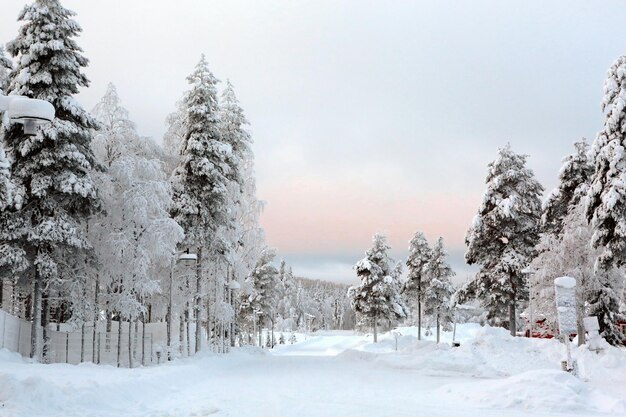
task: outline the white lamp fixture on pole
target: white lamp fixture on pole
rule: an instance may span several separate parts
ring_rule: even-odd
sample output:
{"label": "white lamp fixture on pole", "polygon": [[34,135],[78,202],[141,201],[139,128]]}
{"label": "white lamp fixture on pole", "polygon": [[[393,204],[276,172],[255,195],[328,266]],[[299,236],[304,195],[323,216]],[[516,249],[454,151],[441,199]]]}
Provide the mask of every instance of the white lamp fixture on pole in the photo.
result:
{"label": "white lamp fixture on pole", "polygon": [[176,253],[172,259],[170,273],[170,282],[168,306],[167,319],[167,338],[168,360],[172,360],[171,349],[173,322],[173,296],[174,274],[174,270],[177,262],[181,261],[184,265],[189,266],[194,265],[197,261],[197,255],[187,251]]}
{"label": "white lamp fixture on pole", "polygon": [[55,110],[52,104],[47,101],[14,95],[6,96],[0,94],[0,113],[4,113],[4,122],[23,124],[24,134],[30,136],[35,135],[38,126],[46,123],[50,123],[55,117]]}

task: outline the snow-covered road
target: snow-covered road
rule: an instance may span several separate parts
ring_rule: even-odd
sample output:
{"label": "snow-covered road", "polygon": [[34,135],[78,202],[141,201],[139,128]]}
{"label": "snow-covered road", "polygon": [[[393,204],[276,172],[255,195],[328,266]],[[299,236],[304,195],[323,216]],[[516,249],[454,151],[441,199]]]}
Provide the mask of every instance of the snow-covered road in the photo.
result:
{"label": "snow-covered road", "polygon": [[[396,354],[390,335],[375,347],[363,336],[341,333],[320,335],[294,345],[282,346],[271,354],[248,348],[225,356],[202,355],[161,366],[128,370],[87,364],[82,366],[28,364],[4,350],[0,356],[0,416],[22,417],[55,416],[134,416],[273,416],[316,416],[423,416],[495,416],[561,416],[575,414],[583,416],[611,416],[626,415],[626,398],[607,394],[602,385],[586,383],[558,370],[558,365],[551,366],[559,346],[553,342],[510,339],[497,332],[468,339],[462,348],[454,349],[429,342],[416,342],[412,336],[404,336],[400,342],[400,351]],[[608,357],[602,379],[624,370],[624,365],[615,362],[626,358],[625,352],[615,351]],[[623,384],[624,376],[614,375],[616,379],[602,384]],[[493,350],[507,349],[510,353],[502,354]],[[522,356],[526,358],[527,364],[519,363]]]}

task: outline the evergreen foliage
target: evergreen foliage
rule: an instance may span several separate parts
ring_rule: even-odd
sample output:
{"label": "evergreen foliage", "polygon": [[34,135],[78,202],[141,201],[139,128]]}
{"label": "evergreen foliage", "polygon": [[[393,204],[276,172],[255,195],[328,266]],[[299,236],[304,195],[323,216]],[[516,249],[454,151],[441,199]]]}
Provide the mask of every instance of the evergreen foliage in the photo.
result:
{"label": "evergreen foliage", "polygon": [[539,240],[539,231],[541,212],[541,195],[544,189],[536,180],[532,171],[526,167],[527,156],[514,153],[509,145],[499,150],[498,158],[490,163],[486,180],[487,188],[481,205],[466,236],[466,243],[468,250],[465,257],[468,264],[480,264],[480,270],[475,277],[461,293],[461,299],[476,297],[489,312],[489,318],[503,318],[505,311],[509,309],[508,321],[511,333],[515,335],[515,306],[518,301],[528,298],[526,275],[523,271],[535,255],[535,247]]}
{"label": "evergreen foliage", "polygon": [[443,238],[439,237],[433,249],[430,258],[423,268],[424,282],[425,286],[424,297],[424,312],[434,317],[437,329],[437,342],[440,342],[440,329],[449,330],[450,326],[454,319],[453,315],[452,298],[455,290],[450,280],[455,274],[446,260],[447,254],[444,248]]}
{"label": "evergreen foliage", "polygon": [[363,317],[373,327],[375,341],[377,341],[377,327],[380,320],[389,320],[387,321],[402,319],[407,316],[407,309],[400,295],[399,277],[396,270],[390,268],[393,261],[388,255],[389,247],[386,237],[380,234],[375,234],[372,247],[366,251],[366,256],[355,265],[356,272],[361,281],[360,285],[351,287],[348,292],[354,310]]}
{"label": "evergreen foliage", "polygon": [[587,216],[594,228],[592,243],[597,248],[604,248],[598,260],[598,267],[606,269],[612,265],[621,266],[626,263],[626,184],[624,180],[626,173],[626,56],[622,56],[610,67],[604,86],[604,95],[602,103],[602,109],[604,113],[604,127],[598,134],[592,148],[592,152],[595,169],[588,195]]}
{"label": "evergreen foliage", "polygon": [[542,224],[542,231],[545,233],[551,233],[558,236],[562,233],[564,220],[567,215],[572,209],[578,205],[582,198],[586,195],[588,188],[590,179],[593,174],[593,165],[589,157],[589,146],[584,138],[574,144],[576,152],[564,158],[562,167],[559,173],[559,185],[550,194],[543,205]]}
{"label": "evergreen foliage", "polygon": [[[95,161],[90,145],[97,123],[73,98],[80,87],[87,87],[89,82],[82,70],[88,63],[74,39],[82,29],[72,18],[74,13],[62,7],[58,0],[38,0],[23,9],[18,18],[23,24],[16,39],[7,44],[7,50],[16,60],[18,66],[11,72],[9,93],[50,101],[56,109],[56,119],[33,136],[25,136],[20,125],[5,126],[5,144],[11,160],[13,180],[24,189],[24,201],[19,211],[5,216],[0,221],[0,229],[14,231],[12,242],[23,254],[29,268],[28,273],[21,276],[34,278],[34,328],[38,327],[41,313],[41,287],[55,280],[75,279],[75,270],[83,264],[90,248],[81,225],[98,206],[98,198],[91,174]],[[40,340],[33,340],[33,355],[40,351]],[[6,259],[7,253],[1,252],[0,259]]]}

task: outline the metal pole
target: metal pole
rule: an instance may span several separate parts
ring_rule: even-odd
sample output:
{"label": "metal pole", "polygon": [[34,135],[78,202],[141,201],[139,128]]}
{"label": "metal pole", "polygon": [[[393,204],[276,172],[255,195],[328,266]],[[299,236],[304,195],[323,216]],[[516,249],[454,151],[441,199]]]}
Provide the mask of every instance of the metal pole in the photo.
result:
{"label": "metal pole", "polygon": [[174,279],[173,278],[175,262],[175,259],[172,259],[170,273],[170,285],[169,290],[168,311],[167,316],[168,314],[167,325],[167,340],[168,358],[171,362],[172,357],[171,348],[172,330],[173,324],[172,318],[173,314],[172,302],[173,292],[173,283]]}

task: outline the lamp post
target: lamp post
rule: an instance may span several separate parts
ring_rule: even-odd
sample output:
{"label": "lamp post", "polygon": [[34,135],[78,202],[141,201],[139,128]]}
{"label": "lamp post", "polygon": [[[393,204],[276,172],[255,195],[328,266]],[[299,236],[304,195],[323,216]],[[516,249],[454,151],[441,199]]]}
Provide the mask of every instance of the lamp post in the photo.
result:
{"label": "lamp post", "polygon": [[9,122],[23,124],[24,134],[30,136],[35,135],[39,125],[49,123],[55,118],[55,110],[52,104],[46,101],[17,95],[5,96],[0,94],[0,113],[4,113],[5,121],[7,118]]}
{"label": "lamp post", "polygon": [[181,261],[185,263],[185,265],[193,265],[197,260],[197,255],[190,253],[187,251],[178,252],[172,257],[170,273],[170,281],[169,294],[167,318],[167,338],[168,356],[168,360],[172,360],[171,349],[171,344],[173,324],[173,294],[174,274],[174,270],[177,262]]}

